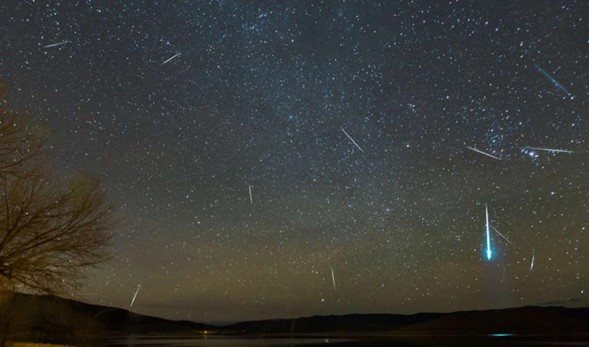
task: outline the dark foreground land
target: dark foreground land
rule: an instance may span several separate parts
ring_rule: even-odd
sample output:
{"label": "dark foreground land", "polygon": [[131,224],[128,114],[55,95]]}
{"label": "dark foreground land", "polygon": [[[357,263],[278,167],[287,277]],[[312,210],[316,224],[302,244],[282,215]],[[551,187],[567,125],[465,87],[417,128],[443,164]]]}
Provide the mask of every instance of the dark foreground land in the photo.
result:
{"label": "dark foreground land", "polygon": [[0,312],[1,331],[9,340],[60,343],[82,346],[100,345],[123,346],[315,346],[323,345],[352,346],[491,346],[531,345],[560,346],[566,345],[589,346],[589,308],[539,307],[526,307],[496,310],[458,312],[450,313],[423,313],[412,315],[374,314],[356,314],[340,316],[318,316],[303,318],[244,322],[222,327],[186,321],[175,321],[136,314],[123,309],[88,304],[52,296],[40,296],[15,294],[9,302],[4,304]]}

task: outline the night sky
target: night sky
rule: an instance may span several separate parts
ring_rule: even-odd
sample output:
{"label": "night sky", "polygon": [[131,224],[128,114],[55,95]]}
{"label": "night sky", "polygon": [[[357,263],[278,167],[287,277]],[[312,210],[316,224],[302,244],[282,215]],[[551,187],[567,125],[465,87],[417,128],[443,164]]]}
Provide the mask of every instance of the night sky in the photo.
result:
{"label": "night sky", "polygon": [[[138,1],[35,1],[5,0],[0,2],[0,79],[9,87],[8,108],[28,114],[51,131],[51,160],[56,171],[65,178],[81,171],[99,177],[118,212],[112,259],[89,274],[86,286],[72,296],[81,300],[127,308],[141,283],[132,311],[178,319],[222,321],[343,313],[445,311],[545,304],[589,306],[589,1],[227,1],[156,2]],[[490,241],[487,245],[486,204],[489,212]]]}

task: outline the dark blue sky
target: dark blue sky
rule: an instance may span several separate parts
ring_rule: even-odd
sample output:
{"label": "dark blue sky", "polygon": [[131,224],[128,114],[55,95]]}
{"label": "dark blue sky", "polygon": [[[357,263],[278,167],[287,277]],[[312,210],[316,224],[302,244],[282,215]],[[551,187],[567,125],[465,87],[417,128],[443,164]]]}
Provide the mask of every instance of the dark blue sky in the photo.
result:
{"label": "dark blue sky", "polygon": [[[100,177],[120,216],[112,261],[90,273],[87,287],[72,295],[87,301],[127,307],[139,283],[143,285],[132,310],[166,317],[212,321],[358,312],[389,312],[444,311],[537,304],[552,301],[574,304],[588,304],[589,186],[589,45],[588,4],[584,1],[461,2],[349,1],[246,2],[242,1],[145,2],[141,1],[32,2],[11,0],[0,3],[0,77],[9,87],[9,108],[26,112],[51,129],[52,159],[57,171],[66,176],[81,171]],[[491,224],[511,241],[491,232],[492,260],[486,260],[485,203],[489,206]],[[575,151],[567,153],[525,149],[525,146]],[[471,147],[502,159],[497,160],[467,148]]]}

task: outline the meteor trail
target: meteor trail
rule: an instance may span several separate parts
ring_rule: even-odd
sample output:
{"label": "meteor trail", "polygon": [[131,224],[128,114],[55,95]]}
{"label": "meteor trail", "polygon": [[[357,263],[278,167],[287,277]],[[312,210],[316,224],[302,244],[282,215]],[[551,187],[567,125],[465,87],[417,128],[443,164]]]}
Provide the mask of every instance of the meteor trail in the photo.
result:
{"label": "meteor trail", "polygon": [[161,65],[162,66],[166,64],[177,57],[182,53],[179,52],[177,53],[163,62]]}
{"label": "meteor trail", "polygon": [[510,244],[511,244],[511,242],[506,236],[501,233],[493,226],[491,226],[492,229],[505,240]]}
{"label": "meteor trail", "polygon": [[63,41],[61,42],[55,43],[44,46],[42,47],[45,48],[51,48],[60,46],[64,45],[68,43],[68,41]]}
{"label": "meteor trail", "polygon": [[532,271],[534,266],[535,254],[534,250],[533,249],[532,256],[530,267],[530,271]]}
{"label": "meteor trail", "polygon": [[558,88],[568,96],[574,99],[574,95],[573,95],[561,84],[548,73],[539,66],[538,65],[534,65],[537,70],[547,79],[549,80]]}
{"label": "meteor trail", "polygon": [[361,152],[365,152],[363,150],[349,134],[345,131],[343,127],[341,129],[343,132],[351,141]]}
{"label": "meteor trail", "polygon": [[487,259],[490,260],[492,256],[492,254],[490,240],[490,231],[489,218],[488,207],[489,206],[485,205],[486,213],[486,233],[487,251],[486,249]]}
{"label": "meteor trail", "polygon": [[495,156],[485,152],[472,147],[466,146],[466,148],[481,154],[492,158],[497,160],[501,160],[501,158]]}
{"label": "meteor trail", "polygon": [[336,282],[333,268],[331,267],[330,266],[331,271],[332,281],[334,292],[336,289]]}
{"label": "meteor trail", "polygon": [[249,195],[250,203],[253,204],[252,190],[252,186],[250,185],[248,185]]}
{"label": "meteor trail", "polygon": [[137,288],[136,292],[135,292],[130,304],[130,307],[132,307],[136,298],[138,294],[142,284],[139,284]]}
{"label": "meteor trail", "polygon": [[544,148],[534,147],[523,147],[523,149],[532,150],[543,151],[557,153],[578,153],[572,150],[560,149]]}

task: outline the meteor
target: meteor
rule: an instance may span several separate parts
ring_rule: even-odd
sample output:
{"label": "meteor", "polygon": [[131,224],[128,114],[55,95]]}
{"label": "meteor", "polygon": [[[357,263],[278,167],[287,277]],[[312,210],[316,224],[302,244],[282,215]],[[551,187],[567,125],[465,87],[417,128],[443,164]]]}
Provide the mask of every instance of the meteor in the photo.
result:
{"label": "meteor", "polygon": [[547,72],[537,65],[533,65],[544,77],[550,81],[558,88],[568,96],[574,99],[574,95],[573,95],[561,84],[555,79]]}
{"label": "meteor", "polygon": [[567,153],[569,154],[574,153],[578,153],[576,152],[571,150],[561,149],[544,148],[534,147],[523,147],[523,149],[541,151],[543,151],[555,153]]}
{"label": "meteor", "polygon": [[181,53],[179,53],[181,52],[177,53],[163,62],[161,65],[162,66],[166,64],[172,60],[178,57]]}
{"label": "meteor", "polygon": [[511,244],[511,242],[506,236],[501,233],[493,226],[491,226],[492,229],[505,240],[510,244]]}
{"label": "meteor", "polygon": [[490,242],[490,229],[489,218],[488,207],[489,206],[485,205],[486,213],[486,235],[487,251],[486,249],[487,260],[490,260],[492,256],[491,246]]}
{"label": "meteor", "polygon": [[497,160],[501,160],[502,159],[486,152],[482,151],[472,147],[466,146],[466,148],[478,153],[489,157]]}
{"label": "meteor", "polygon": [[138,294],[142,284],[139,284],[137,288],[136,292],[135,292],[130,304],[130,307],[132,307],[136,298]]}
{"label": "meteor", "polygon": [[345,131],[343,127],[341,129],[343,132],[351,141],[361,152],[365,152],[363,150],[349,134]]}
{"label": "meteor", "polygon": [[334,292],[336,289],[336,282],[333,268],[331,267],[330,266],[331,271],[332,281]]}
{"label": "meteor", "polygon": [[68,41],[63,41],[61,42],[56,43],[45,45],[47,46],[43,46],[43,48],[51,48],[60,46],[64,45],[68,43]]}

